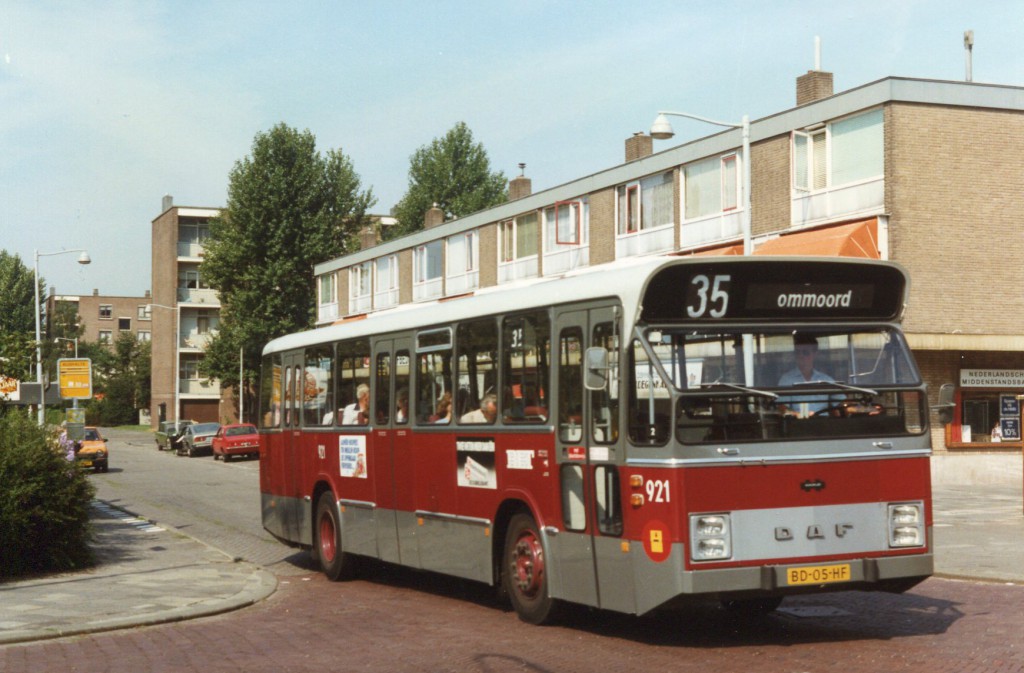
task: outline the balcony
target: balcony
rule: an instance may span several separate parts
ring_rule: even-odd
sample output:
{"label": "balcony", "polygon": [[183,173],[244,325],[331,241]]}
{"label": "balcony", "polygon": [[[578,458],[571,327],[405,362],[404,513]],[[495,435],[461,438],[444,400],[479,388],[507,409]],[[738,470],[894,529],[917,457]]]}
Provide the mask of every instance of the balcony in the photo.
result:
{"label": "balcony", "polygon": [[203,246],[198,243],[177,241],[177,256],[180,258],[199,259],[203,257]]}
{"label": "balcony", "polygon": [[672,250],[674,245],[674,227],[669,225],[640,231],[622,236],[616,237],[616,259]]}
{"label": "balcony", "polygon": [[331,322],[335,320],[339,317],[338,310],[338,302],[329,302],[331,303],[320,304],[318,307],[318,314],[317,319],[319,323]]}
{"label": "balcony", "polygon": [[732,210],[727,212],[718,213],[708,216],[685,221],[681,226],[680,235],[680,248],[685,249],[736,238],[742,235],[742,210]]}
{"label": "balcony", "polygon": [[216,398],[220,396],[220,388],[219,381],[215,379],[183,379],[179,381],[179,391],[181,395],[200,396],[206,396]]}
{"label": "balcony", "polygon": [[205,351],[213,337],[212,333],[201,334],[193,333],[188,333],[180,335],[178,347],[181,349],[186,350],[190,349],[198,351]]}
{"label": "balcony", "polygon": [[178,303],[198,304],[207,304],[215,307],[219,307],[219,298],[216,290],[208,288],[177,288],[177,299]]}
{"label": "balcony", "polygon": [[555,251],[545,253],[543,259],[544,276],[550,276],[585,267],[589,265],[589,245],[576,245],[570,246],[562,245]]}
{"label": "balcony", "polygon": [[413,301],[419,301],[440,298],[442,295],[442,278],[438,277],[426,281],[414,283],[413,288]]}
{"label": "balcony", "polygon": [[844,219],[879,214],[884,211],[884,176],[813,192],[794,191],[791,212],[791,227],[802,227]]}
{"label": "balcony", "polygon": [[461,294],[475,290],[479,287],[479,271],[473,270],[459,274],[451,274],[446,277],[445,284],[446,294],[450,296]]}

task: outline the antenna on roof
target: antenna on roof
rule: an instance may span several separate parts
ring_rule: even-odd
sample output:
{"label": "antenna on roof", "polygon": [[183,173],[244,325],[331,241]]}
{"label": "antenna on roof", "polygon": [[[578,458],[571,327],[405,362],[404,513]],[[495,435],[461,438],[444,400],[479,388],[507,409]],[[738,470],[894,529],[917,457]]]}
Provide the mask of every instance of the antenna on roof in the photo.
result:
{"label": "antenna on roof", "polygon": [[966,30],[964,34],[965,62],[966,72],[966,82],[972,82],[972,52],[974,41],[974,35],[973,30]]}

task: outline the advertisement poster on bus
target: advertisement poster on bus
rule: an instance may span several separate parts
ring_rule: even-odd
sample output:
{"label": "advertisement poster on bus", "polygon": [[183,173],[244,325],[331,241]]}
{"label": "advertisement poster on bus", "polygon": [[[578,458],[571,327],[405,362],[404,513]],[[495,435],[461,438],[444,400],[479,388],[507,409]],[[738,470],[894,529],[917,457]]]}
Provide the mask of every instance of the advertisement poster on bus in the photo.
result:
{"label": "advertisement poster on bus", "polygon": [[368,477],[366,465],[366,438],[365,435],[339,436],[339,456],[340,476],[366,479]]}
{"label": "advertisement poster on bus", "polygon": [[497,489],[497,482],[495,464],[495,444],[493,439],[457,439],[457,485],[462,487]]}

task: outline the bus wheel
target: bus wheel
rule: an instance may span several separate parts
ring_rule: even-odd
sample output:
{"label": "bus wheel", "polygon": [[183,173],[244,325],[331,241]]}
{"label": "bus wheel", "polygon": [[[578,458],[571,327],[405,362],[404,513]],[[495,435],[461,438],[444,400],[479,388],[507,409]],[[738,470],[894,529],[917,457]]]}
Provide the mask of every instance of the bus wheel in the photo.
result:
{"label": "bus wheel", "polygon": [[323,572],[331,581],[337,581],[351,576],[352,561],[351,557],[342,551],[340,524],[337,506],[334,500],[332,492],[327,491],[322,493],[318,501],[314,532],[315,536],[314,543],[317,557]]}
{"label": "bus wheel", "polygon": [[556,617],[558,602],[549,596],[544,548],[536,523],[530,515],[518,514],[510,521],[503,553],[503,584],[515,610],[522,621],[533,624],[551,623]]}

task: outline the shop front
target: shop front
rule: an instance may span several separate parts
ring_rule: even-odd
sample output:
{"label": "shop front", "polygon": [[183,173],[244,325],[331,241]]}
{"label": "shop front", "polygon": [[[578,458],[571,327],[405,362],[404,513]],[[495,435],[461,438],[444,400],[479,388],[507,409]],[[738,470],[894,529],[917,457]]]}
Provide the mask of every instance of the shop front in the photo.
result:
{"label": "shop front", "polygon": [[952,449],[1018,449],[1021,441],[1021,401],[1017,396],[1024,396],[1024,369],[960,368],[954,418],[947,431],[947,448]]}

